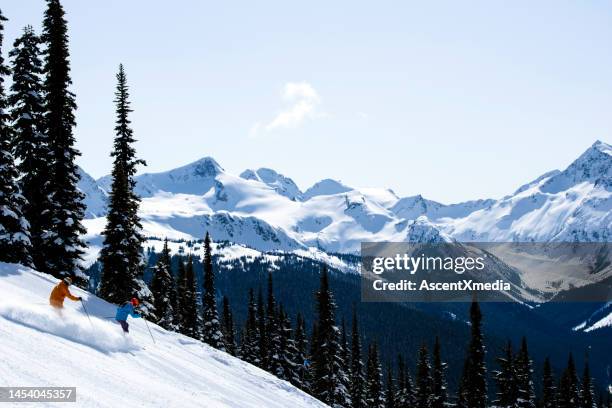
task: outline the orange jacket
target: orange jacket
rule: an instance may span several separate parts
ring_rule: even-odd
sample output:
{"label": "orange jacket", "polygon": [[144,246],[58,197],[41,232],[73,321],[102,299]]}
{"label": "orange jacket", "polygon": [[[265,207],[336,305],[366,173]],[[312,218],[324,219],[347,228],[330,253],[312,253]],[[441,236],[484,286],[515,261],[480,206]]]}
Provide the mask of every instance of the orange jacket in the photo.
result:
{"label": "orange jacket", "polygon": [[78,301],[79,297],[72,295],[69,290],[67,285],[61,280],[53,289],[50,295],[49,301],[51,305],[58,308],[62,308],[64,300],[67,297],[74,301]]}

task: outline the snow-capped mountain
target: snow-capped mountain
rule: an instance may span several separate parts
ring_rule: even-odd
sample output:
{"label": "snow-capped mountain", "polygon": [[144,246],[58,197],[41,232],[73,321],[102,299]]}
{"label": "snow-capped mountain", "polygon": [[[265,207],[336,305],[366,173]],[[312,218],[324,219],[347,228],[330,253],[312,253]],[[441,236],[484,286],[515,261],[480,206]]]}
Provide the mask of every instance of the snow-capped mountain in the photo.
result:
{"label": "snow-capped mountain", "polygon": [[[246,170],[239,177],[226,172],[214,159],[207,157],[182,167],[165,172],[139,175],[135,191],[143,198],[140,210],[145,236],[174,239],[200,239],[207,230],[217,239],[241,243],[262,251],[279,250],[293,251],[314,248],[327,252],[357,253],[362,242],[372,241],[421,242],[451,241],[494,242],[608,242],[612,232],[612,147],[598,140],[563,171],[551,171],[520,187],[513,193],[500,199],[483,199],[447,205],[418,196],[400,198],[392,190],[376,188],[354,188],[331,179],[322,180],[304,192],[288,177],[269,169]],[[85,176],[89,220],[85,221],[88,232],[87,238],[95,242],[105,224],[99,213],[104,206],[105,195],[99,192],[109,190],[111,178],[107,176],[97,181],[98,188]]]}
{"label": "snow-capped mountain", "polygon": [[240,174],[240,177],[249,180],[254,180],[259,181],[273,188],[277,193],[295,201],[301,201],[303,194],[293,180],[278,173],[271,169],[265,168],[261,168],[256,170],[248,169],[244,171]]}
{"label": "snow-capped mountain", "polygon": [[108,195],[107,193],[110,189],[110,184],[108,189],[105,188],[82,169],[83,168],[78,167],[79,180],[78,187],[81,192],[85,195],[84,201],[83,201],[86,207],[86,218],[92,218],[101,217],[106,214],[106,204]]}

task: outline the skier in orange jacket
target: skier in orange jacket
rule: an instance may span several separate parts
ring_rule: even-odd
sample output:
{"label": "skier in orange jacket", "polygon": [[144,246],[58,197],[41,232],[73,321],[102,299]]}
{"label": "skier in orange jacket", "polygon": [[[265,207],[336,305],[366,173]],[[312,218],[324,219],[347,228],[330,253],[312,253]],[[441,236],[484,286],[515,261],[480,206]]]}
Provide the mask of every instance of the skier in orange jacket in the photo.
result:
{"label": "skier in orange jacket", "polygon": [[55,286],[52,291],[50,295],[49,301],[51,306],[59,309],[63,308],[63,302],[66,297],[74,301],[79,301],[83,298],[72,295],[68,289],[72,282],[71,278],[66,277]]}

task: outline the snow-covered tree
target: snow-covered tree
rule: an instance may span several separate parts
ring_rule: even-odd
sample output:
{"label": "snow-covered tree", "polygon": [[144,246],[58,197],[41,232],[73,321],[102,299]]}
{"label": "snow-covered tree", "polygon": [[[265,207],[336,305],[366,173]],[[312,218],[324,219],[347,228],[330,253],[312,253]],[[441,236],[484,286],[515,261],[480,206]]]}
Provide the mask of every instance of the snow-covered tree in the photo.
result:
{"label": "snow-covered tree", "polygon": [[516,372],[517,394],[517,406],[521,408],[535,408],[535,394],[532,376],[533,371],[532,366],[532,362],[529,356],[528,351],[526,338],[522,337],[521,347],[515,360]]}
{"label": "snow-covered tree", "polygon": [[447,404],[447,393],[446,374],[447,364],[441,360],[441,347],[439,337],[436,336],[433,353],[433,367],[432,371],[433,389],[433,397],[432,408],[445,408]]}
{"label": "snow-covered tree", "polygon": [[15,159],[20,177],[18,185],[25,201],[22,211],[29,225],[31,248],[30,252],[34,267],[40,270],[45,270],[45,236],[52,223],[50,193],[50,181],[49,164],[52,160],[52,155],[45,132],[44,121],[44,101],[42,97],[43,91],[41,79],[42,69],[40,46],[40,38],[36,36],[30,25],[23,29],[23,34],[15,40],[13,49],[9,54],[12,59],[12,82],[9,103],[11,107],[11,118]]}
{"label": "snow-covered tree", "polygon": [[567,366],[562,375],[559,382],[558,403],[558,408],[575,408],[580,406],[580,396],[579,383],[575,365],[572,353],[570,352]]}
{"label": "snow-covered tree", "polygon": [[497,362],[500,368],[493,373],[497,388],[496,400],[494,402],[494,407],[516,407],[518,398],[518,385],[517,370],[515,366],[515,359],[513,353],[512,345],[510,341],[508,341],[504,349],[503,356],[497,357]]}
{"label": "snow-covered tree", "polygon": [[79,264],[85,245],[80,236],[86,232],[81,223],[83,219],[85,206],[82,201],[85,196],[77,188],[79,177],[78,170],[75,160],[80,154],[75,147],[75,138],[73,134],[75,123],[74,110],[76,109],[75,96],[69,89],[71,84],[69,58],[67,27],[64,10],[59,0],[47,0],[47,8],[44,16],[42,38],[45,44],[44,72],[46,75],[44,84],[45,96],[45,123],[46,131],[53,156],[49,170],[52,178],[51,184],[52,220],[49,231],[45,234],[45,265],[43,269],[57,277],[76,274],[81,268]]}
{"label": "snow-covered tree", "polygon": [[257,336],[258,346],[257,348],[259,353],[258,360],[258,366],[263,369],[267,369],[268,350],[267,345],[268,345],[267,334],[266,315],[263,297],[261,286],[258,291],[257,302],[256,316],[257,320]]}
{"label": "snow-covered tree", "polygon": [[278,319],[277,307],[273,291],[273,281],[272,274],[268,272],[268,289],[267,296],[266,317],[265,330],[266,334],[265,338],[267,354],[261,357],[264,357],[263,365],[269,372],[283,379],[282,369],[283,371],[282,361],[282,357],[279,352],[280,350],[281,337],[280,322]]}
{"label": "snow-covered tree", "polygon": [[581,408],[596,408],[596,404],[592,379],[590,373],[588,358],[585,362],[582,380],[582,384],[581,391],[582,389],[581,402]]}
{"label": "snow-covered tree", "polygon": [[368,353],[368,358],[366,368],[366,400],[368,408],[385,408],[385,402],[383,392],[383,387],[382,368],[380,363],[377,344],[375,342],[369,346]]}
{"label": "snow-covered tree", "polygon": [[179,326],[176,317],[176,312],[173,307],[176,303],[176,291],[175,282],[171,270],[171,259],[167,239],[164,242],[164,246],[155,266],[151,285],[151,289],[153,296],[154,313],[153,317],[159,325],[169,330],[177,330]]}
{"label": "snow-covered tree", "polygon": [[204,242],[204,257],[203,261],[204,267],[204,281],[203,304],[203,317],[202,340],[214,348],[225,351],[225,346],[217,309],[215,285],[214,282],[214,273],[212,263],[212,256],[211,241],[209,233],[207,231]]}
{"label": "snow-covered tree", "polygon": [[396,406],[399,408],[412,408],[416,405],[416,400],[414,392],[414,387],[410,372],[406,367],[403,356],[399,354],[398,359],[398,395],[396,399]]}
{"label": "snow-covered tree", "polygon": [[222,303],[223,310],[222,315],[222,325],[223,335],[225,343],[225,348],[228,353],[235,356],[236,354],[236,346],[235,329],[233,319],[233,315],[228,298],[224,295]]}
{"label": "snow-covered tree", "polygon": [[247,317],[244,329],[243,328],[240,349],[240,357],[245,361],[254,365],[259,365],[260,361],[259,344],[259,339],[257,319],[257,306],[254,297],[253,289],[249,289]]}
{"label": "snow-covered tree", "polygon": [[393,377],[392,368],[390,364],[387,367],[387,378],[385,396],[385,408],[397,408],[396,393],[395,381]]}
{"label": "snow-covered tree", "polygon": [[140,199],[134,192],[136,182],[134,178],[138,165],[146,163],[142,160],[135,158],[136,153],[133,145],[136,140],[133,136],[133,131],[130,126],[129,113],[133,111],[130,106],[127,80],[123,66],[121,63],[116,77],[117,81],[115,96],[116,111],[115,136],[111,157],[113,158],[112,181],[108,204],[108,211],[106,219],[106,226],[103,232],[104,240],[99,259],[102,266],[102,273],[99,289],[100,296],[113,303],[119,304],[133,296],[138,294],[141,299],[149,290],[143,279],[144,267],[144,260],[142,249],[144,238],[141,232],[142,228],[137,212],[139,207]]}
{"label": "snow-covered tree", "polygon": [[550,360],[547,356],[546,358],[543,367],[542,397],[542,408],[556,408],[557,406],[556,388],[551,367]]}
{"label": "snow-covered tree", "polygon": [[354,408],[365,408],[366,406],[365,384],[364,369],[362,354],[361,338],[359,332],[357,314],[356,310],[353,309],[352,329],[351,338],[351,349],[350,390],[351,400]]}
{"label": "snow-covered tree", "polygon": [[431,367],[429,359],[427,347],[423,344],[419,349],[416,376],[416,408],[428,408],[432,405],[434,397],[433,392],[433,382],[431,374]]}
{"label": "snow-covered tree", "polygon": [[307,360],[309,360],[308,345],[308,341],[305,321],[301,313],[298,313],[296,319],[296,328],[294,334],[294,341],[296,348],[296,353],[294,357],[294,361],[300,375],[300,383],[299,388],[307,392],[310,391],[311,380],[310,371]]}
{"label": "snow-covered tree", "polygon": [[321,272],[321,281],[319,290],[316,295],[316,303],[318,319],[316,336],[314,339],[312,359],[313,371],[313,377],[312,392],[315,397],[333,407],[350,407],[350,396],[347,388],[348,378],[343,369],[344,365],[340,354],[341,348],[339,341],[339,330],[335,323],[335,314],[336,304],[332,293],[330,289],[327,270],[325,265]]}
{"label": "snow-covered tree", "polygon": [[0,261],[6,262],[21,263],[27,265],[31,265],[29,226],[21,211],[27,202],[19,190],[17,179],[18,175],[12,152],[12,143],[13,137],[4,82],[10,71],[2,55],[3,32],[4,28],[3,21],[7,20],[0,12]]}
{"label": "snow-covered tree", "polygon": [[297,387],[302,387],[301,376],[301,364],[297,364],[295,361],[295,357],[298,352],[297,347],[293,338],[293,330],[291,324],[291,320],[285,312],[282,304],[279,306],[278,321],[280,332],[280,357],[282,370],[282,374],[280,378],[285,379]]}

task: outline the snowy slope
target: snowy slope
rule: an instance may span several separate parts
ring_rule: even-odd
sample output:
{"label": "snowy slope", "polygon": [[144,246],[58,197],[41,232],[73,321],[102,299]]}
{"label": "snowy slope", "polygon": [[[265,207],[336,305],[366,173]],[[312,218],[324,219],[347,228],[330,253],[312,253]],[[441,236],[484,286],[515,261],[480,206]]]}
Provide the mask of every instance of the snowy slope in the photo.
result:
{"label": "snowy slope", "polygon": [[155,325],[150,325],[156,341],[154,345],[142,320],[131,320],[130,336],[123,336],[119,326],[106,317],[114,315],[115,307],[86,292],[73,288],[73,293],[83,296],[91,318],[91,324],[78,304],[68,300],[61,319],[46,303],[55,281],[52,277],[15,265],[0,263],[0,291],[3,295],[0,301],[0,355],[5,356],[0,367],[0,386],[77,386],[77,407],[238,407],[242,408],[279,407],[323,407],[324,405],[289,384],[257,368],[182,335],[168,332]]}

